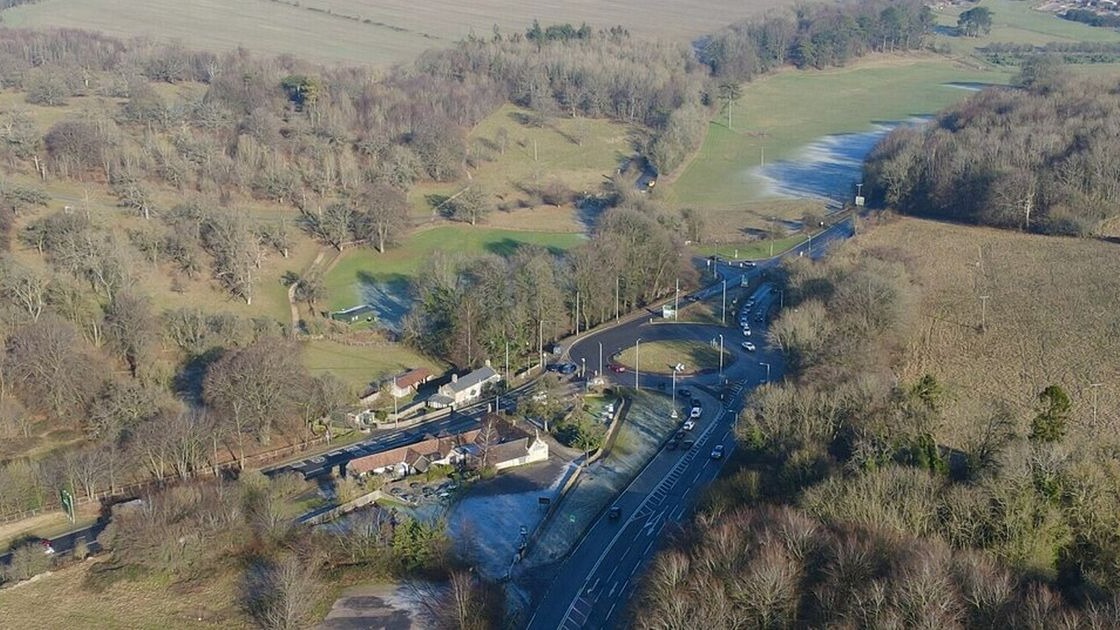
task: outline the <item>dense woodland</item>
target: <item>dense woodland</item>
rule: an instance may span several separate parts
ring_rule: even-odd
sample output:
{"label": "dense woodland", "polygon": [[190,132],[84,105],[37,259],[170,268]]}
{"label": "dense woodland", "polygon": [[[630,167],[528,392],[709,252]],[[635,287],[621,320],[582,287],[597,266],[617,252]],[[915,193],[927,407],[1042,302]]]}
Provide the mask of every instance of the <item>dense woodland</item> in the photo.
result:
{"label": "dense woodland", "polygon": [[787,307],[769,332],[770,342],[781,349],[793,374],[786,382],[761,387],[752,394],[737,427],[742,449],[734,470],[715,486],[698,521],[655,563],[636,609],[643,627],[684,628],[703,620],[738,618],[747,626],[787,627],[917,625],[929,627],[1112,627],[1118,618],[1120,506],[1114,440],[1092,439],[1070,420],[1070,398],[1058,385],[1046,386],[1029,405],[1029,415],[995,402],[980,418],[945,418],[945,387],[930,375],[908,383],[897,377],[908,341],[921,326],[916,307],[922,288],[913,282],[912,259],[901,249],[858,250],[853,243],[819,264],[796,258],[782,275]]}
{"label": "dense woodland", "polygon": [[1085,235],[1096,233],[1101,223],[1115,216],[1120,195],[1119,128],[1115,123],[1120,104],[1115,85],[1098,81],[1076,81],[1059,78],[1051,60],[1041,58],[1024,66],[1019,89],[988,89],[945,111],[926,126],[897,128],[870,154],[865,170],[871,199],[904,213],[1054,234]]}
{"label": "dense woodland", "polygon": [[871,52],[888,52],[920,49],[926,46],[934,24],[933,14],[925,3],[915,0],[892,1],[866,0],[862,2],[839,4],[805,4],[798,7],[792,15],[780,15],[737,23],[701,41],[700,58],[711,68],[714,75],[725,80],[745,81],[784,65],[793,65],[799,68],[819,68],[842,65]]}

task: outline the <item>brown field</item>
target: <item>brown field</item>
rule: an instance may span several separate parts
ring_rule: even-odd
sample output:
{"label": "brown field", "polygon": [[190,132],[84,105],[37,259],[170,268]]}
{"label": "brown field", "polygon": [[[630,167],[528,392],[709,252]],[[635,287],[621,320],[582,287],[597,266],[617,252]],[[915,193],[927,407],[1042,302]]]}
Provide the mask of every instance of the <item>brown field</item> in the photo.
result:
{"label": "brown field", "polygon": [[248,623],[238,610],[234,598],[238,589],[231,571],[188,586],[170,583],[160,578],[143,578],[118,581],[99,593],[83,584],[90,569],[99,560],[91,560],[43,577],[36,581],[0,591],[0,608],[4,614],[0,626],[7,628],[53,628],[146,629],[180,628],[185,629],[229,629],[250,627]]}
{"label": "brown field", "polygon": [[[1120,298],[1117,281],[1120,276],[1120,246],[1110,242],[1040,236],[903,218],[875,228],[856,242],[863,248],[898,247],[913,257],[911,269],[921,287],[919,333],[909,342],[902,381],[912,382],[929,372],[946,384],[950,399],[944,415],[955,426],[945,427],[947,436],[965,436],[969,425],[984,417],[993,401],[1001,401],[1013,408],[1025,434],[1038,393],[1050,384],[1062,386],[1073,402],[1073,434],[1092,440],[1114,440],[1120,425]],[[987,296],[986,312],[982,312],[982,296]]]}
{"label": "brown field", "polygon": [[144,36],[157,39],[180,40],[189,46],[223,51],[242,46],[261,54],[289,54],[316,61],[386,64],[410,60],[425,49],[446,46],[469,35],[489,37],[495,25],[506,33],[523,31],[537,18],[542,24],[586,22],[595,28],[621,25],[638,34],[687,40],[748,16],[758,14],[774,7],[793,4],[787,0],[706,0],[689,4],[672,0],[594,2],[590,0],[530,2],[514,0],[478,0],[467,2],[452,0],[242,0],[235,2],[218,0],[46,0],[4,11],[4,22],[10,26],[33,27],[53,26],[90,29],[124,37]]}

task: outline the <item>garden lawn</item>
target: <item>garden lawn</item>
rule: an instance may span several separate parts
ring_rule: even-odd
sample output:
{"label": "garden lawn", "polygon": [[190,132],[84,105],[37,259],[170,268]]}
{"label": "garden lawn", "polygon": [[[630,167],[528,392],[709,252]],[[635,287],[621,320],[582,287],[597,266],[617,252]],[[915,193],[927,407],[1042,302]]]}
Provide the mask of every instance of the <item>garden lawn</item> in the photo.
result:
{"label": "garden lawn", "polygon": [[304,361],[309,370],[315,375],[330,372],[348,384],[355,395],[360,395],[370,383],[384,377],[418,367],[426,367],[434,374],[441,374],[446,366],[422,355],[401,344],[390,343],[374,346],[348,345],[325,339],[304,342]]}

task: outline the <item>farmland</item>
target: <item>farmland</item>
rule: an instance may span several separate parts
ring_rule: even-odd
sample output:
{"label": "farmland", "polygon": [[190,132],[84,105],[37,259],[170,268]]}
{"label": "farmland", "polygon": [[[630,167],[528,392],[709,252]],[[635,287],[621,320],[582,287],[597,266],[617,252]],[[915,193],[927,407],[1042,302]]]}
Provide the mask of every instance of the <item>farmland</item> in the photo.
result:
{"label": "farmland", "polygon": [[192,46],[222,52],[242,46],[260,54],[288,54],[315,61],[386,65],[410,60],[426,49],[447,46],[470,35],[489,36],[495,26],[506,32],[522,32],[535,18],[544,23],[572,22],[605,28],[621,24],[634,33],[687,40],[741,18],[791,3],[785,0],[763,0],[746,4],[732,0],[710,0],[702,12],[672,0],[627,0],[612,3],[518,2],[514,0],[484,0],[469,3],[435,0],[420,3],[401,0],[246,0],[231,3],[219,0],[48,0],[3,11],[4,24],[20,27],[53,26],[90,29],[127,38],[138,36],[187,42]]}
{"label": "farmland", "polygon": [[740,103],[733,111],[730,130],[724,118],[713,121],[703,148],[673,185],[671,198],[681,204],[705,208],[710,214],[710,224],[761,227],[760,221],[769,215],[783,216],[780,204],[776,211],[772,200],[767,202],[764,182],[750,173],[764,159],[768,162],[796,157],[799,151],[812,141],[826,135],[868,131],[876,122],[901,120],[933,112],[966,96],[968,92],[947,84],[957,82],[1006,83],[1008,72],[973,70],[941,58],[923,55],[911,57],[882,57],[843,68],[817,71],[783,71],[745,85]]}
{"label": "farmland", "polygon": [[1001,230],[953,225],[906,218],[877,227],[855,241],[861,249],[900,248],[909,258],[907,265],[921,287],[920,320],[906,350],[902,381],[912,382],[928,372],[947,385],[948,401],[944,416],[957,422],[945,434],[960,448],[973,420],[983,417],[996,404],[1007,404],[1017,418],[1031,417],[1038,393],[1053,383],[1062,387],[1072,398],[1072,425],[1082,439],[1114,439],[1120,426],[1116,409],[1120,399],[1120,296],[1114,286],[1120,267],[1116,244],[1102,241],[1029,235]]}

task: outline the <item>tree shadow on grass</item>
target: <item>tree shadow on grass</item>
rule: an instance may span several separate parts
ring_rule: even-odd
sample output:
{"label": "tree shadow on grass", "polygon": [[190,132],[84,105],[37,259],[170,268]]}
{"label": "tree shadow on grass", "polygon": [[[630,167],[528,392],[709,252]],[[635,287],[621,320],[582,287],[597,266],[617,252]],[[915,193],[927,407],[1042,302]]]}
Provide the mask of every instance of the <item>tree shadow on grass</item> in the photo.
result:
{"label": "tree shadow on grass", "polygon": [[372,305],[378,314],[378,323],[384,327],[399,333],[405,317],[411,310],[414,300],[410,277],[400,274],[375,275],[367,271],[358,271],[356,275],[362,303]]}
{"label": "tree shadow on grass", "polygon": [[[515,253],[518,248],[528,245],[527,243],[506,237],[500,240],[488,243],[484,247],[487,252],[501,256],[507,257]],[[550,253],[557,256],[564,253],[564,249],[554,246],[544,246]]]}

